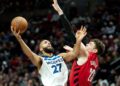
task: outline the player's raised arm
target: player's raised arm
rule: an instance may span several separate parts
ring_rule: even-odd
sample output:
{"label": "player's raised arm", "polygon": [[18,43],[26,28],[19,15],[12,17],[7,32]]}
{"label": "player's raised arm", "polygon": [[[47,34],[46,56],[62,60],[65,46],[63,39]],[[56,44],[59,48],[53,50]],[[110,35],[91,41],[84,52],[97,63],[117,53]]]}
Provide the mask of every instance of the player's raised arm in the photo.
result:
{"label": "player's raised arm", "polygon": [[[76,39],[74,33],[73,32],[73,28],[69,21],[60,7],[57,1],[58,0],[53,0],[53,5],[52,3],[53,8],[57,11],[60,16],[61,22],[62,20],[62,23],[64,26],[66,30],[65,30],[68,35],[69,35],[71,39],[70,40],[71,42],[75,42]],[[85,46],[81,41],[81,50],[79,51],[83,50],[84,51],[85,50]],[[61,14],[62,15],[60,15],[60,14]]]}
{"label": "player's raised arm", "polygon": [[63,11],[58,4],[57,0],[53,0],[53,4],[52,5],[55,10],[56,10],[59,15],[63,15]]}
{"label": "player's raised arm", "polygon": [[[87,32],[86,33],[86,28],[85,27],[81,27],[81,29],[76,32],[76,42],[74,46],[73,50],[67,53],[62,53],[58,55],[62,56],[66,61],[70,61],[76,58],[80,55],[80,51],[82,39],[86,36]],[[86,51],[84,51],[86,54],[87,55]]]}
{"label": "player's raised arm", "polygon": [[[80,41],[81,38],[80,44],[79,42],[80,46],[79,56],[87,57],[88,55],[88,50],[87,52],[86,48],[82,42],[83,38],[86,36],[87,32],[87,31],[86,27],[81,26],[81,29],[77,31],[75,36],[78,41],[78,37]],[[74,51],[75,46],[73,49]]]}
{"label": "player's raised arm", "polygon": [[12,26],[11,29],[11,30],[13,34],[16,38],[20,45],[22,49],[25,54],[26,56],[27,54],[27,56],[37,68],[40,68],[41,64],[41,60],[42,61],[39,56],[32,52],[31,50],[26,44],[23,40],[20,35],[20,31],[16,32]]}
{"label": "player's raised arm", "polygon": [[55,11],[59,14],[60,18],[61,21],[66,30],[65,30],[68,35],[69,35],[71,39],[69,39],[70,41],[75,43],[75,39],[76,40],[73,32],[72,27],[66,16],[65,16],[63,11],[60,7],[57,1],[58,0],[53,0],[53,4],[52,5]]}

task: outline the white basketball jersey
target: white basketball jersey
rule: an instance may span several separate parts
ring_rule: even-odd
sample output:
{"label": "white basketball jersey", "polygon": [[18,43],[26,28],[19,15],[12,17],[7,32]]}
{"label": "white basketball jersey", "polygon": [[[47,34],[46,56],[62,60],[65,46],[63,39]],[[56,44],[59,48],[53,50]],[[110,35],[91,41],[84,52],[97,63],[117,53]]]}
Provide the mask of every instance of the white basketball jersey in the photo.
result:
{"label": "white basketball jersey", "polygon": [[40,75],[41,75],[41,79],[44,86],[66,86],[68,77],[68,70],[66,65],[62,57],[57,55],[53,55],[52,57],[44,56],[42,59],[42,65],[39,71]]}

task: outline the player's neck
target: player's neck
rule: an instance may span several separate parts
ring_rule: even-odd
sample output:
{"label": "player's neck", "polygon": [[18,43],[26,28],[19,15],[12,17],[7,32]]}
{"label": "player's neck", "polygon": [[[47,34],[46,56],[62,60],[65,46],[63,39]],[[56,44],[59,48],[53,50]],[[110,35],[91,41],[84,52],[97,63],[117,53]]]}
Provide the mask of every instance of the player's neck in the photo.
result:
{"label": "player's neck", "polygon": [[48,56],[49,56],[49,57],[53,55],[53,53],[49,53],[43,52],[43,55]]}

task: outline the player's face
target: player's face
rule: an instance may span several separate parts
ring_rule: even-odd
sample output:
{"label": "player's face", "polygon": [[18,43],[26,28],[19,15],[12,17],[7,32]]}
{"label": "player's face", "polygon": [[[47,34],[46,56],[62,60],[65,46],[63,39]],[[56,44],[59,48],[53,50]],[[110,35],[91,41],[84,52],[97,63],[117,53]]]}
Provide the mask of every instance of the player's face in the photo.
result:
{"label": "player's face", "polygon": [[96,54],[97,50],[95,47],[95,43],[92,41],[90,41],[87,45],[86,43],[86,48],[88,52],[95,52]]}
{"label": "player's face", "polygon": [[40,51],[43,51],[49,53],[53,52],[54,50],[50,42],[51,41],[46,40],[43,40],[40,44]]}

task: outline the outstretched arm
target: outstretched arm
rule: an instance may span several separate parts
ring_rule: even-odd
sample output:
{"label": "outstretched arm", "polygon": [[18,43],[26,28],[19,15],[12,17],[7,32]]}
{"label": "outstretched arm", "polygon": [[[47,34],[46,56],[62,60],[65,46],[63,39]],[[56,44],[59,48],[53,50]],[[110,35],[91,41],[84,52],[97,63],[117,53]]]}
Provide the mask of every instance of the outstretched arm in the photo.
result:
{"label": "outstretched arm", "polygon": [[[62,53],[58,55],[62,56],[66,61],[70,61],[76,58],[80,55],[80,51],[82,39],[86,36],[87,32],[86,33],[86,28],[82,27],[81,28],[81,29],[76,32],[76,42],[74,46],[74,49],[71,51],[67,53]],[[85,51],[86,55],[88,54],[86,53]]]}
{"label": "outstretched arm", "polygon": [[[65,17],[64,13],[60,7],[57,1],[58,0],[53,0],[53,4],[52,5],[53,7],[57,12],[60,16],[60,20],[61,18],[62,23],[64,26],[66,30],[65,30],[70,37],[71,39],[70,40],[71,42],[75,42],[76,38],[75,40],[75,36],[73,32],[72,27],[66,16]],[[85,51],[85,46],[81,41],[81,45],[80,49],[81,54],[83,53],[81,51]]]}
{"label": "outstretched arm", "polygon": [[70,36],[70,40],[69,38],[70,41],[75,43],[76,40],[73,32],[72,27],[66,16],[65,16],[63,11],[60,7],[57,1],[58,0],[53,0],[53,4],[52,5],[53,7],[59,15],[60,17],[60,19],[62,23],[66,30],[65,29],[66,33]]}
{"label": "outstretched arm", "polygon": [[42,63],[42,61],[40,57],[41,56],[39,56],[31,51],[31,50],[26,44],[23,40],[20,35],[20,31],[18,32],[17,33],[11,25],[11,30],[13,34],[16,38],[20,45],[22,49],[25,54],[32,62],[37,68],[41,68],[40,67]]}

